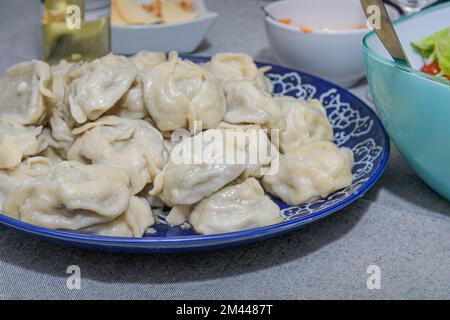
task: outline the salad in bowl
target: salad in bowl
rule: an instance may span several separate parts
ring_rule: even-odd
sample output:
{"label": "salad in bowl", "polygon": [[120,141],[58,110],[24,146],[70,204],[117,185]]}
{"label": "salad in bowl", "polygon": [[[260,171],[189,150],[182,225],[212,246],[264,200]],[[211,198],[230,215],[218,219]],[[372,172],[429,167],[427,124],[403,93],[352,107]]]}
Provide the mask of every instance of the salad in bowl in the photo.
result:
{"label": "salad in bowl", "polygon": [[412,42],[413,48],[419,52],[425,59],[425,64],[420,70],[425,73],[445,78],[450,80],[450,26],[418,41]]}

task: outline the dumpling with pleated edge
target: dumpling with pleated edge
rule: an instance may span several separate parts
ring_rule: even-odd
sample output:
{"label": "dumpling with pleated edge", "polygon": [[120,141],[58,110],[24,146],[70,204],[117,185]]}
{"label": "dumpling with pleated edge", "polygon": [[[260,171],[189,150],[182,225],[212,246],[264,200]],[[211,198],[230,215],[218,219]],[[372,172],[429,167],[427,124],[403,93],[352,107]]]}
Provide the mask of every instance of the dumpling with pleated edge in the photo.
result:
{"label": "dumpling with pleated edge", "polygon": [[129,237],[139,238],[143,236],[146,230],[150,227],[154,225],[155,221],[151,208],[145,199],[137,196],[132,196],[130,199],[129,205],[127,209],[123,214],[111,221],[102,224],[98,224],[90,227],[79,230],[80,232],[85,233],[104,236]]}
{"label": "dumpling with pleated edge", "polygon": [[3,207],[4,200],[8,197],[15,188],[24,183],[26,183],[37,178],[42,177],[48,174],[53,164],[51,160],[47,158],[38,156],[39,157],[31,157],[25,160],[17,166],[11,169],[0,170],[0,211]]}
{"label": "dumpling with pleated edge", "polygon": [[285,126],[285,122],[281,108],[271,95],[257,87],[255,84],[247,80],[229,80],[224,85],[224,89],[227,105],[227,111],[224,117],[224,121],[233,124],[257,124],[265,128],[271,129],[284,130]]}
{"label": "dumpling with pleated edge", "polygon": [[278,205],[271,200],[265,193],[258,181],[254,178],[249,178],[243,182],[225,187],[204,199],[194,206],[189,218],[189,222],[198,233],[206,235],[232,232],[258,228],[277,223],[282,222],[282,219]]}
{"label": "dumpling with pleated edge", "polygon": [[54,102],[54,97],[50,89],[50,85],[52,78],[50,67],[46,62],[36,60],[32,60],[14,65],[7,69],[4,75],[0,80],[0,111],[2,118],[23,125],[36,125],[43,124]]}
{"label": "dumpling with pleated edge", "polygon": [[164,52],[156,51],[140,51],[134,55],[129,58],[134,65],[135,65],[138,71],[138,73],[142,73],[149,69],[150,69],[157,65],[166,61],[167,61],[167,58],[165,53]]}
{"label": "dumpling with pleated edge", "polygon": [[244,161],[246,165],[246,169],[240,176],[241,179],[246,179],[250,177],[260,178],[264,175],[270,173],[272,161],[279,158],[279,152],[276,146],[271,141],[270,137],[275,140],[278,139],[278,135],[274,131],[270,132],[266,129],[263,129],[256,125],[232,125],[222,122],[218,127],[227,135],[226,139],[244,139],[245,149],[246,149]]}
{"label": "dumpling with pleated edge", "polygon": [[[184,140],[178,144],[172,149],[168,163],[155,179],[153,188],[150,193],[153,196],[159,196],[168,206],[172,207],[176,205],[191,205],[218,190],[238,177],[246,170],[247,166],[245,161],[246,157],[246,148],[245,139],[226,139],[223,130],[210,129]],[[236,161],[243,158],[242,162]],[[231,157],[232,161],[227,161]]]}
{"label": "dumpling with pleated edge", "polygon": [[125,212],[129,204],[130,196],[128,176],[122,170],[101,165],[86,165],[73,161],[63,161],[53,166],[48,174],[32,181],[18,186],[4,201],[4,214],[16,219],[39,226],[55,229],[77,230],[101,223],[105,223],[113,220]]}
{"label": "dumpling with pleated edge", "polygon": [[280,132],[279,141],[279,148],[281,152],[285,153],[293,150],[307,143],[314,141],[333,141],[333,129],[327,117],[326,112],[322,104],[317,100],[304,101],[291,97],[275,97],[274,100],[280,105],[283,112],[286,125],[285,129]]}
{"label": "dumpling with pleated edge", "polygon": [[225,99],[215,80],[210,74],[194,63],[189,61],[179,59],[177,53],[171,51],[168,61],[157,65],[143,75],[144,101],[149,112],[157,127],[162,131],[173,131],[177,129],[185,128],[194,131],[194,121],[200,121],[203,129],[215,128],[223,119],[226,109]]}
{"label": "dumpling with pleated edge", "polygon": [[77,71],[73,71],[73,74],[78,74],[78,77],[72,80],[70,84],[69,106],[72,117],[80,124],[90,121],[94,121],[100,117],[111,108],[125,95],[132,85],[136,78],[137,72],[135,65],[125,57],[109,54],[90,63],[81,64]]}
{"label": "dumpling with pleated edge", "polygon": [[70,92],[69,83],[75,78],[79,77],[82,71],[81,67],[85,62],[80,62],[76,64],[67,62],[63,60],[60,63],[51,67],[53,76],[53,80],[51,88],[52,92],[55,97],[55,105],[51,112],[48,124],[50,128],[51,140],[52,138],[56,144],[51,146],[53,150],[59,154],[65,159],[67,159],[67,153],[74,141],[74,136],[71,131],[77,126],[77,123],[71,114],[68,99]]}
{"label": "dumpling with pleated edge", "polygon": [[262,181],[264,189],[271,194],[281,199],[285,202],[292,205],[299,205],[304,203],[321,197],[325,197],[336,191],[349,186],[352,182],[352,168],[354,160],[352,151],[348,148],[343,147],[341,148],[330,142],[326,141],[316,141],[304,145],[292,151],[280,156],[279,160],[275,160],[278,171],[274,174],[264,176]]}
{"label": "dumpling with pleated edge", "polygon": [[260,89],[270,92],[272,91],[272,86],[270,80],[263,75],[271,68],[264,67],[259,69],[257,66],[249,55],[240,53],[219,53],[214,55],[209,62],[205,64],[205,69],[212,73],[214,77],[218,80],[221,85],[230,80],[248,80],[252,82]]}
{"label": "dumpling with pleated edge", "polygon": [[121,118],[114,116],[106,116],[99,119],[95,122],[88,123],[78,128],[74,129],[73,133],[78,136],[68,153],[68,159],[77,161],[83,163],[88,163],[101,164],[122,169],[126,172],[130,180],[130,185],[132,194],[138,194],[147,184],[152,182],[157,173],[163,168],[166,163],[167,155],[164,146],[164,142],[161,133],[148,122],[143,120],[134,120]]}
{"label": "dumpling with pleated edge", "polygon": [[0,118],[0,169],[6,169],[13,168],[22,162],[22,160],[29,156],[37,155],[42,151],[46,149],[48,144],[43,132],[43,126],[26,126]]}
{"label": "dumpling with pleated edge", "polygon": [[158,52],[142,51],[129,58],[130,60],[135,66],[137,70],[137,75],[131,87],[119,101],[110,110],[105,113],[107,115],[114,115],[125,118],[132,119],[143,119],[149,117],[149,113],[145,106],[143,92],[143,83],[142,78],[145,73],[146,72],[155,66],[167,60],[164,52]]}

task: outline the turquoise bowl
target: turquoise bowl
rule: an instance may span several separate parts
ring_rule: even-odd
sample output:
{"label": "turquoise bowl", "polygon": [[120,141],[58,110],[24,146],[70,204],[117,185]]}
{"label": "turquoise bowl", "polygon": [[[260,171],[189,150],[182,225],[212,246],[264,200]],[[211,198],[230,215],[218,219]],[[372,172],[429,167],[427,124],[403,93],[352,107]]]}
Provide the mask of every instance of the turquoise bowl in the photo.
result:
{"label": "turquoise bowl", "polygon": [[374,32],[369,33],[363,40],[366,72],[372,96],[380,118],[392,140],[402,155],[419,176],[432,188],[450,201],[450,82],[440,78],[427,75],[419,71],[423,64],[423,59],[413,49],[410,43],[450,26],[450,3],[445,3],[413,15],[398,19],[394,24],[400,39],[411,62],[413,68],[405,67],[392,60]]}

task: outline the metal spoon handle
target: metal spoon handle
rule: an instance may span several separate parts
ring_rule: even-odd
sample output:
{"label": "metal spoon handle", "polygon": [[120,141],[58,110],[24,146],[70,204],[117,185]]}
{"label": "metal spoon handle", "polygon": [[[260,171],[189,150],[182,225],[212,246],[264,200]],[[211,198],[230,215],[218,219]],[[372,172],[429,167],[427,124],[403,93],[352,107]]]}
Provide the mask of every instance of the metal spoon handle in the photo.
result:
{"label": "metal spoon handle", "polygon": [[[411,66],[394,28],[391,20],[388,14],[385,6],[382,0],[360,0],[365,13],[368,20],[372,25],[376,33],[387,50],[394,60],[404,65]],[[378,21],[380,25],[373,25],[373,21]],[[380,17],[376,17],[377,14]]]}

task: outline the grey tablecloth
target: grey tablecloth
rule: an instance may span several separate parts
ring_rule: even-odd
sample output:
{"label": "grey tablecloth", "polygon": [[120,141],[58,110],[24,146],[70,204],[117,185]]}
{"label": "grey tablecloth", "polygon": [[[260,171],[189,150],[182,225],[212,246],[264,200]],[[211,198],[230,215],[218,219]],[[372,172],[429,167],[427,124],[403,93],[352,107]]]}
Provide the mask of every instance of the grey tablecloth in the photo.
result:
{"label": "grey tablecloth", "polygon": [[[450,204],[428,188],[411,170],[393,147],[388,169],[376,186],[360,200],[337,214],[287,235],[238,248],[219,251],[177,255],[136,256],[84,251],[51,244],[0,225],[0,298],[149,298],[154,299],[263,298],[383,298],[450,298]],[[209,0],[209,7],[221,14],[199,54],[211,54],[222,51],[241,51],[250,53],[259,60],[274,62],[265,36],[261,16],[255,0]],[[38,21],[38,0],[2,0],[0,4],[0,71],[12,63],[39,57],[40,31]],[[69,290],[66,285],[68,265],[78,265],[81,269],[81,290]],[[366,272],[369,265],[377,265],[381,272],[381,289],[368,290],[366,283],[369,276]],[[351,91],[364,99],[367,88],[363,83]]]}

